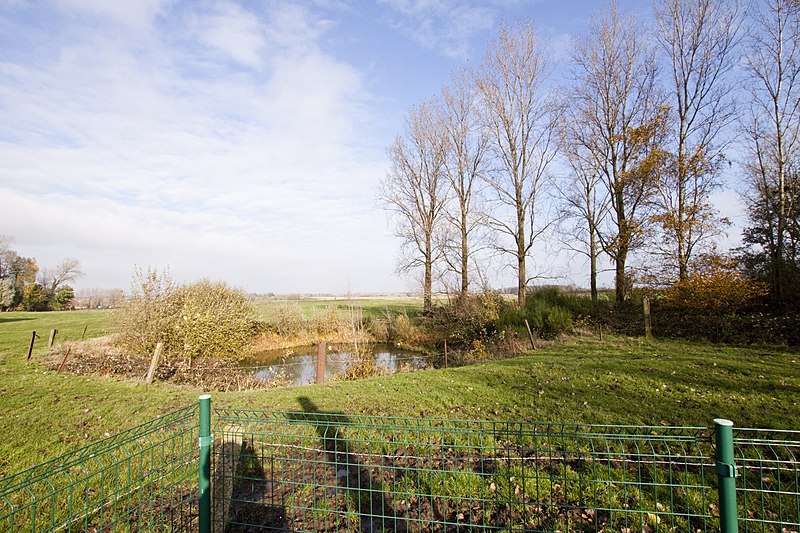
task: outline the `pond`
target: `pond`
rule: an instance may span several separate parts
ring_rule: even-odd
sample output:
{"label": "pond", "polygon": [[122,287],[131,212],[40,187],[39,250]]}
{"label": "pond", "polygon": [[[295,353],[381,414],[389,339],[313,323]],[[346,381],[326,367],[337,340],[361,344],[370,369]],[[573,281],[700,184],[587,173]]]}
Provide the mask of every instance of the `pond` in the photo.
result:
{"label": "pond", "polygon": [[[262,352],[242,363],[254,377],[268,382],[279,378],[288,380],[291,385],[302,385],[316,382],[317,346],[308,346]],[[403,350],[386,344],[359,345],[359,355],[354,355],[353,345],[329,345],[326,353],[325,374],[326,382],[343,373],[362,357],[372,358],[377,366],[389,372],[394,372],[406,365],[416,369],[424,368],[429,365],[429,357],[418,352]]]}

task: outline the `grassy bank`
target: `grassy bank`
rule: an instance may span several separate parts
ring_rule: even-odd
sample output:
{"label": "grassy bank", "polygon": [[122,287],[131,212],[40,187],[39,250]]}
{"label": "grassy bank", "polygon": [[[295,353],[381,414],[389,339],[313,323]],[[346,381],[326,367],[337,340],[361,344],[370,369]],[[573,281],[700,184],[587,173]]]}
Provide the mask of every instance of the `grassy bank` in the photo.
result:
{"label": "grassy bank", "polygon": [[[481,363],[466,367],[426,371],[320,386],[309,386],[252,392],[214,393],[214,405],[279,410],[300,410],[300,397],[314,403],[320,410],[398,416],[469,419],[477,418],[572,422],[690,425],[708,425],[714,417],[730,418],[738,426],[800,429],[800,352],[778,347],[735,347],[673,341],[645,341],[605,336],[603,342],[594,337],[577,338],[509,360]],[[200,390],[158,383],[146,388],[137,381],[62,375],[47,370],[39,363],[50,328],[59,328],[59,338],[78,338],[87,324],[87,336],[101,336],[107,328],[107,313],[84,311],[55,313],[5,313],[0,316],[0,432],[0,476],[8,474],[196,400]],[[40,333],[32,362],[26,365],[24,356],[32,329]]]}

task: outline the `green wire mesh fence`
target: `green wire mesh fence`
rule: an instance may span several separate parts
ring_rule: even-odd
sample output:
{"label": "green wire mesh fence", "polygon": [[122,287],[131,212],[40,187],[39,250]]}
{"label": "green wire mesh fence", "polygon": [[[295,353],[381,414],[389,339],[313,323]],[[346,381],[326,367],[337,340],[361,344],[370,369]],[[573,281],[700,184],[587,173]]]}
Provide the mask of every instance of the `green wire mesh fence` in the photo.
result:
{"label": "green wire mesh fence", "polygon": [[774,531],[782,533],[797,533],[800,529],[800,431],[784,431],[753,429],[734,429],[734,456],[738,472],[736,480],[739,525],[742,530],[755,532]]}
{"label": "green wire mesh fence", "polygon": [[719,531],[714,454],[706,428],[682,428],[568,425],[380,418],[316,412],[272,413],[216,408],[215,421],[224,444],[217,455],[214,481],[216,506],[214,512],[215,530],[322,531]]}
{"label": "green wire mesh fence", "polygon": [[13,475],[0,480],[0,532],[21,532],[58,531],[74,532],[195,531],[197,527],[197,406],[191,406],[176,411]]}
{"label": "green wire mesh fence", "polygon": [[[300,398],[302,411],[287,413],[210,407],[210,399],[204,396],[200,407],[189,407],[0,481],[0,531],[196,531],[391,532],[553,531],[663,532],[748,531],[789,533],[800,531],[800,432],[738,429],[729,437],[728,460],[719,454],[714,429],[698,427],[650,427],[390,418],[321,412],[308,399]],[[720,482],[732,482],[732,510],[719,498]]]}

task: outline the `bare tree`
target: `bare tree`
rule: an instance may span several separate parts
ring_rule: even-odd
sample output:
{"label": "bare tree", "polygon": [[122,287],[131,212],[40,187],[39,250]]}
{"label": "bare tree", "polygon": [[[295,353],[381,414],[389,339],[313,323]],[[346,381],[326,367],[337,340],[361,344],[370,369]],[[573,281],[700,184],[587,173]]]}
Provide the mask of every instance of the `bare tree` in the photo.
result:
{"label": "bare tree", "polygon": [[750,113],[745,122],[744,130],[750,142],[750,157],[745,169],[751,180],[751,189],[755,196],[750,212],[753,223],[764,226],[756,232],[762,236],[750,242],[763,247],[768,259],[773,294],[780,300],[785,296],[786,233],[793,217],[790,184],[798,180],[793,175],[792,163],[797,164],[800,159],[800,3],[787,0],[764,0],[754,12],[754,22],[746,61],[750,76]]}
{"label": "bare tree", "polygon": [[710,194],[720,186],[718,170],[724,157],[722,152],[727,143],[722,134],[734,119],[734,103],[731,86],[724,78],[732,67],[741,21],[738,3],[715,0],[656,0],[655,17],[658,27],[657,37],[670,64],[669,81],[671,99],[670,114],[669,153],[658,181],[657,212],[654,218],[662,227],[664,241],[660,252],[666,257],[668,270],[676,271],[680,280],[686,279],[690,260],[695,249],[710,237],[721,233],[723,223],[710,202]]}
{"label": "bare tree", "polygon": [[478,203],[480,192],[480,177],[485,175],[486,157],[489,140],[486,130],[479,123],[479,104],[474,84],[474,75],[465,70],[454,72],[450,85],[445,87],[442,92],[440,113],[445,142],[444,171],[452,194],[446,216],[452,228],[452,236],[445,232],[444,258],[450,270],[460,277],[460,295],[465,295],[469,292],[471,266],[470,261],[474,257],[476,236],[483,225]]}
{"label": "bare tree", "polygon": [[555,155],[553,134],[554,112],[541,87],[549,72],[549,65],[531,24],[521,24],[513,27],[503,25],[497,38],[490,44],[477,79],[477,87],[482,97],[485,124],[489,131],[494,165],[484,178],[493,191],[498,208],[492,210],[489,221],[492,228],[512,241],[510,246],[497,242],[497,250],[514,258],[518,284],[518,304],[524,304],[529,279],[526,267],[526,260],[537,238],[546,230],[548,223],[541,220],[539,201],[547,167]]}
{"label": "bare tree", "polygon": [[629,254],[642,244],[646,230],[647,215],[644,211],[653,194],[653,182],[660,159],[659,138],[663,131],[664,109],[656,87],[656,63],[653,51],[647,44],[635,19],[619,15],[616,4],[612,3],[606,13],[590,22],[589,34],[575,40],[572,55],[574,76],[570,104],[582,121],[572,133],[572,140],[587,157],[587,168],[599,171],[600,180],[609,196],[609,212],[597,236],[603,249],[615,264],[615,283],[616,301],[621,302],[625,300],[627,280],[626,266]]}
{"label": "bare tree", "polygon": [[570,250],[587,257],[589,264],[590,289],[592,301],[596,303],[598,296],[597,282],[598,268],[598,260],[602,251],[599,239],[600,229],[608,210],[610,197],[607,190],[602,187],[601,178],[601,170],[598,166],[598,160],[581,141],[582,128],[585,123],[582,108],[569,106],[565,101],[566,114],[559,128],[559,141],[561,153],[566,157],[571,173],[561,180],[557,188],[562,206],[562,221],[571,225],[561,232],[563,244]]}
{"label": "bare tree", "polygon": [[47,290],[49,294],[54,294],[64,283],[76,280],[84,275],[80,268],[80,264],[77,259],[67,258],[54,267],[44,269],[42,272],[42,285]]}
{"label": "bare tree", "polygon": [[398,137],[388,151],[391,164],[390,172],[381,185],[379,196],[385,208],[396,215],[396,233],[403,240],[404,256],[400,259],[399,269],[407,271],[423,267],[423,304],[425,310],[431,310],[432,303],[433,266],[442,254],[435,235],[441,225],[446,201],[446,181],[443,175],[445,142],[440,119],[432,102],[426,102],[412,108],[407,117],[404,135]]}

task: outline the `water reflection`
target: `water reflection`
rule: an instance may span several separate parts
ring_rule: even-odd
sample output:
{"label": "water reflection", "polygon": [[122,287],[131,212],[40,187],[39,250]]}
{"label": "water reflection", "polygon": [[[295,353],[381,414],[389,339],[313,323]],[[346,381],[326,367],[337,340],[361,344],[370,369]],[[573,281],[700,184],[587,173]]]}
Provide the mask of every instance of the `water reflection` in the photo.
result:
{"label": "water reflection", "polygon": [[[316,369],[317,349],[315,345],[284,350],[263,352],[242,364],[251,369],[253,376],[268,382],[278,378],[288,380],[291,385],[302,385],[316,382]],[[371,357],[378,367],[394,372],[406,365],[416,369],[425,368],[428,363],[428,357],[419,353],[399,349],[389,345],[374,344],[376,345],[359,346],[360,357]],[[353,345],[341,346],[331,345],[326,353],[325,372],[326,381],[342,374],[360,359],[353,354]]]}

